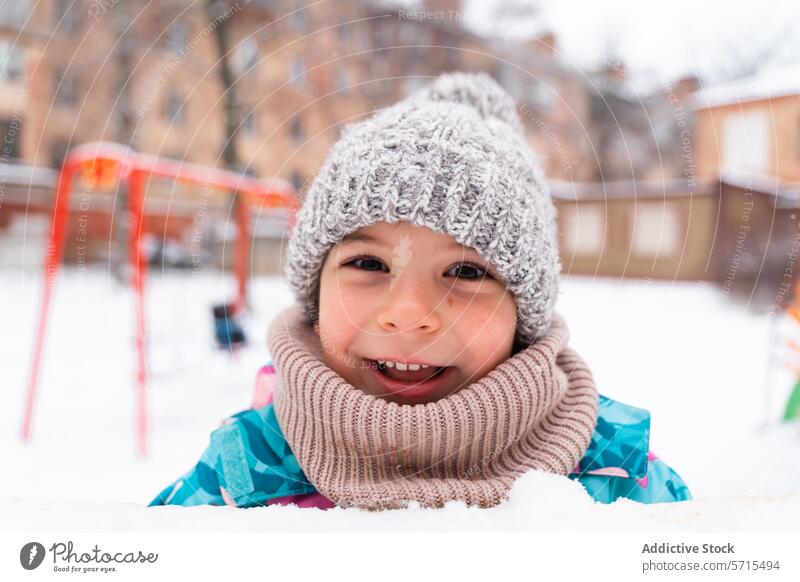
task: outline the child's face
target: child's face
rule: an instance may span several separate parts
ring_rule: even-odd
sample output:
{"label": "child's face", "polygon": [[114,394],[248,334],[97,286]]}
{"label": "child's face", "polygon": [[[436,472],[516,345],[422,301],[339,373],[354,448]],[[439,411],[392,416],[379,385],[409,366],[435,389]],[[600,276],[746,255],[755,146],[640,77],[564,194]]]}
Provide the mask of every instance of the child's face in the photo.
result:
{"label": "child's face", "polygon": [[[515,333],[516,307],[513,297],[495,270],[473,249],[460,245],[450,236],[405,222],[391,224],[380,222],[358,230],[330,250],[321,271],[318,324],[314,327],[321,338],[327,365],[349,383],[367,393],[400,403],[414,404],[435,401],[480,379],[511,355]],[[414,364],[425,364],[429,366],[415,371]],[[378,364],[385,359],[393,363],[388,365]]]}

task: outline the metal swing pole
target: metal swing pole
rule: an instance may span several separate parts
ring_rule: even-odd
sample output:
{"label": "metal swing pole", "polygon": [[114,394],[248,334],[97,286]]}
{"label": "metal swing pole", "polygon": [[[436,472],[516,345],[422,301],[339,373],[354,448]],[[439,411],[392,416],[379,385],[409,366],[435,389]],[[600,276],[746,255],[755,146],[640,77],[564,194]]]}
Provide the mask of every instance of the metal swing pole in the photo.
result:
{"label": "metal swing pole", "polygon": [[32,421],[38,387],[42,356],[47,328],[50,306],[57,274],[64,248],[72,180],[75,176],[77,164],[75,160],[66,158],[60,171],[57,186],[53,217],[45,263],[44,287],[37,326],[32,362],[24,405],[23,417],[20,434],[22,440],[28,442],[31,436],[32,428]]}
{"label": "metal swing pole", "polygon": [[147,264],[146,257],[142,256],[141,240],[144,226],[144,181],[146,174],[137,168],[130,173],[129,186],[129,208],[131,219],[129,256],[132,269],[132,287],[134,294],[135,307],[136,335],[135,342],[137,354],[136,391],[136,429],[137,451],[142,457],[146,456],[148,447],[147,378],[145,307],[145,283]]}

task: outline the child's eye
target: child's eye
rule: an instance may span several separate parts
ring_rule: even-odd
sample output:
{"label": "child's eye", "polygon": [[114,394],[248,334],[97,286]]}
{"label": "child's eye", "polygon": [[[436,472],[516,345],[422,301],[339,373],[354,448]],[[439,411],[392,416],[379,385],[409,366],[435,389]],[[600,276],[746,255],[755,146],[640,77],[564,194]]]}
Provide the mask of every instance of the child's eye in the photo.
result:
{"label": "child's eye", "polygon": [[448,274],[455,272],[455,274],[451,275],[462,279],[471,280],[477,280],[489,277],[488,272],[483,268],[478,265],[471,263],[461,263],[454,266],[445,273]]}
{"label": "child's eye", "polygon": [[[485,269],[479,265],[467,262],[463,262],[453,266],[444,274],[466,280],[478,280],[491,277]],[[361,270],[388,273],[390,272],[389,267],[384,264],[380,259],[372,256],[362,256],[351,259],[344,266],[353,266]]]}
{"label": "child's eye", "polygon": [[363,256],[352,259],[345,264],[348,265],[353,265],[362,270],[371,271],[380,271],[388,273],[389,269],[382,261],[374,257],[368,256]]}

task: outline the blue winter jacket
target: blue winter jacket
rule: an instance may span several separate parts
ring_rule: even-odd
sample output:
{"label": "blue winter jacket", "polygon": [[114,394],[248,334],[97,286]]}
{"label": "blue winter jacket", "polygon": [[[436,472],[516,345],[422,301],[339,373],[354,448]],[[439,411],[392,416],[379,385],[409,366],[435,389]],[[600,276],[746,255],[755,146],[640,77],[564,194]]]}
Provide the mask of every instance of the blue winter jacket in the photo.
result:
{"label": "blue winter jacket", "polygon": [[[253,507],[317,497],[323,499],[306,477],[290,448],[277,421],[272,402],[265,406],[240,412],[227,419],[223,425],[211,433],[210,444],[197,464],[184,475],[164,489],[149,505],[234,505],[238,507]],[[630,406],[600,395],[598,421],[589,447],[570,478],[579,481],[597,502],[610,503],[622,497],[645,503],[673,502],[692,499],[688,487],[675,471],[649,451],[650,414],[645,410]],[[322,507],[319,503],[312,502],[304,505]]]}

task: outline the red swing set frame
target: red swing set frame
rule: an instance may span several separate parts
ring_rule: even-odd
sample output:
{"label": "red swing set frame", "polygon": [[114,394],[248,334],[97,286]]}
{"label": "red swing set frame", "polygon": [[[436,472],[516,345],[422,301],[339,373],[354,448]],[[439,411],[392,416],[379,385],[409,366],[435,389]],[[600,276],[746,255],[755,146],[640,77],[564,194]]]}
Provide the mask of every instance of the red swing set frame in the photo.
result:
{"label": "red swing set frame", "polygon": [[45,262],[44,287],[22,420],[21,439],[30,441],[42,356],[53,289],[65,245],[70,196],[74,179],[83,177],[90,186],[105,182],[117,183],[127,181],[128,209],[131,217],[128,244],[132,277],[131,282],[135,297],[137,367],[136,376],[136,441],[138,454],[146,456],[148,448],[147,366],[145,331],[145,278],[148,264],[141,243],[144,228],[146,183],[152,177],[166,178],[192,184],[214,187],[240,195],[236,218],[239,228],[235,244],[233,266],[237,282],[237,294],[233,311],[238,314],[246,306],[250,235],[250,206],[258,205],[259,209],[289,209],[288,228],[292,228],[300,203],[295,190],[289,183],[279,179],[259,180],[234,172],[135,152],[123,145],[106,142],[96,142],[82,145],[71,150],[65,159],[58,177],[51,228]]}

